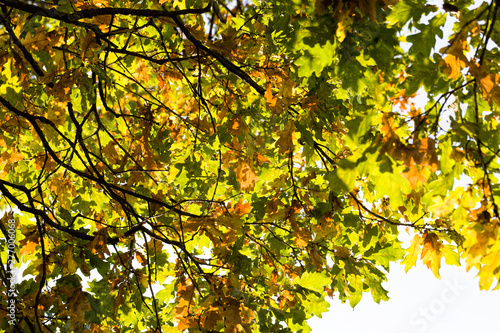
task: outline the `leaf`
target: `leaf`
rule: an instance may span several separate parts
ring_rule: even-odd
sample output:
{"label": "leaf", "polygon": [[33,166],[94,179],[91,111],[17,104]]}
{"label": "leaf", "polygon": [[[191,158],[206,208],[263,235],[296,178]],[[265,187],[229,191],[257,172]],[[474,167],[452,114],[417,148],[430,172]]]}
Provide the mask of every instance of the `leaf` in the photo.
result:
{"label": "leaf", "polygon": [[267,104],[270,108],[274,108],[276,105],[277,101],[277,97],[274,96],[271,90],[271,85],[269,84],[268,83],[266,91],[264,95]]}
{"label": "leaf", "polygon": [[[310,77],[314,72],[316,76],[320,76],[323,69],[332,64],[333,60],[331,55],[334,51],[335,46],[335,42],[327,41],[322,45],[318,43],[312,47],[304,48],[302,51],[302,53],[295,62],[299,69],[298,72],[299,77]],[[347,22],[343,23],[338,33],[339,41],[343,36],[345,39],[345,35],[347,27],[343,24],[348,24],[348,19],[346,18]]]}
{"label": "leaf", "polygon": [[392,11],[387,17],[387,21],[389,25],[397,25],[398,27],[402,27],[411,19],[418,21],[422,15],[427,14],[438,9],[434,6],[426,6],[413,0],[403,0],[398,2],[392,7]]}
{"label": "leaf", "polygon": [[408,272],[409,269],[415,266],[417,258],[422,252],[422,247],[424,239],[418,234],[415,234],[414,238],[412,239],[411,244],[407,251],[407,254],[404,259],[401,263],[405,265],[405,272]]}
{"label": "leaf", "polygon": [[75,260],[74,259],[74,248],[73,246],[69,246],[64,253],[62,264],[64,271],[70,274],[74,274],[75,273],[78,266]]}
{"label": "leaf", "polygon": [[498,251],[498,246],[495,246],[495,250],[486,255],[483,260],[485,264],[480,270],[478,274],[479,278],[479,286],[481,290],[489,290],[494,280],[494,278],[499,276],[500,270],[500,251]]}
{"label": "leaf", "polygon": [[421,257],[422,261],[427,267],[431,269],[436,278],[440,279],[439,270],[441,263],[441,259],[443,255],[441,251],[442,245],[436,234],[430,233],[426,233],[424,236],[424,245],[421,253]]}
{"label": "leaf", "polygon": [[305,288],[317,292],[322,293],[325,286],[331,283],[330,277],[324,273],[316,272],[305,272],[294,282]]}
{"label": "leaf", "polygon": [[446,21],[446,15],[438,14],[429,20],[429,22],[425,24],[417,24],[413,25],[421,32],[411,35],[406,38],[408,42],[412,43],[411,49],[416,53],[421,53],[427,57],[432,56],[432,51],[435,47],[437,38],[443,38],[443,27]]}
{"label": "leaf", "polygon": [[257,181],[258,181],[258,177],[253,170],[251,166],[247,163],[241,160],[238,161],[238,166],[236,170],[237,178],[239,183],[242,190],[247,191],[251,191],[254,187]]}
{"label": "leaf", "polygon": [[105,228],[100,229],[95,236],[93,241],[87,244],[87,248],[91,250],[93,254],[97,254],[101,259],[105,259],[105,255],[110,255],[110,253],[107,247],[107,229]]}
{"label": "leaf", "polygon": [[235,212],[240,216],[247,214],[251,211],[251,205],[247,201],[245,204],[241,198],[236,205],[234,207]]}
{"label": "leaf", "polygon": [[355,186],[355,182],[359,174],[358,169],[354,161],[356,158],[348,158],[340,161],[337,168],[326,176],[330,183],[330,185],[333,191],[343,191],[347,192],[352,190]]}
{"label": "leaf", "polygon": [[293,139],[295,128],[293,121],[289,121],[285,128],[280,134],[280,136],[278,140],[277,140],[275,144],[279,149],[279,153],[281,154],[285,154],[292,150],[293,150]]}
{"label": "leaf", "polygon": [[446,67],[443,72],[449,77],[447,78],[453,79],[458,78],[461,74],[461,70],[466,67],[466,64],[461,60],[455,56],[453,55],[447,55],[444,59],[443,57],[442,64]]}
{"label": "leaf", "polygon": [[352,30],[351,26],[353,22],[351,16],[350,18],[349,12],[345,11],[343,16],[342,14],[339,21],[337,24],[336,36],[341,43],[346,37],[346,34]]}
{"label": "leaf", "polygon": [[494,102],[499,105],[500,101],[500,86],[499,88],[500,80],[500,74],[494,73],[486,73],[486,66],[479,66],[474,63],[472,63],[470,67],[471,74],[478,80],[480,85],[483,97],[487,99],[490,103]]}
{"label": "leaf", "polygon": [[28,241],[20,250],[19,254],[22,256],[28,255],[34,253],[38,244],[34,242],[30,241]]}
{"label": "leaf", "polygon": [[412,188],[414,189],[416,188],[419,181],[420,181],[421,185],[427,181],[427,178],[419,172],[416,166],[416,164],[412,156],[411,158],[409,171],[405,173],[401,173],[409,182]]}
{"label": "leaf", "polygon": [[87,59],[92,60],[95,55],[95,51],[99,48],[94,32],[90,31],[85,36],[81,41],[81,47],[82,51],[81,54],[81,58],[82,60]]}

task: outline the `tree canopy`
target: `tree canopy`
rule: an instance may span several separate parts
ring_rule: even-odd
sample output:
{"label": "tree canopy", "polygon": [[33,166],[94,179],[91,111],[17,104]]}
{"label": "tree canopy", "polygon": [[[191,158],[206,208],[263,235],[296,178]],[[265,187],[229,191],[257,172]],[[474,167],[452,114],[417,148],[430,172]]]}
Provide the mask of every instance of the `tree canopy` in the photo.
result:
{"label": "tree canopy", "polygon": [[[391,262],[401,262],[407,271],[420,260],[438,277],[441,263],[478,269],[480,289],[499,288],[500,271],[499,161],[500,44],[499,2],[462,0],[444,4],[413,0],[290,0],[286,1],[166,0],[0,0],[0,207],[5,213],[0,227],[6,239],[10,238],[8,221],[16,220],[16,266],[24,265],[24,278],[16,283],[15,319],[2,315],[0,329],[21,332],[310,332],[306,319],[328,311],[328,296],[356,305],[367,291],[376,302],[389,300],[383,285]],[[2,241],[0,313],[9,313],[8,245]],[[409,246],[401,244],[402,232],[414,237]],[[415,104],[415,96],[428,101],[424,108]]]}

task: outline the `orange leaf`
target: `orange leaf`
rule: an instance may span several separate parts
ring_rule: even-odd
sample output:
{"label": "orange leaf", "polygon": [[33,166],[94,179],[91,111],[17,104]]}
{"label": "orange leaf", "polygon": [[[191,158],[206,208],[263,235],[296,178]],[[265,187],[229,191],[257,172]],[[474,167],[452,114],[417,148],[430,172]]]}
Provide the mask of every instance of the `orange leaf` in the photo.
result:
{"label": "orange leaf", "polygon": [[266,91],[264,95],[267,104],[271,107],[275,107],[277,102],[277,98],[273,96],[271,89],[271,85],[269,84],[268,83]]}
{"label": "orange leaf", "polygon": [[263,156],[259,153],[257,153],[256,156],[258,162],[261,163],[270,163],[270,162],[269,158]]}
{"label": "orange leaf", "polygon": [[500,74],[496,73],[486,73],[487,66],[478,66],[473,63],[470,67],[471,74],[478,80],[481,88],[482,96],[487,99],[490,103],[490,105],[492,101],[500,105]]}
{"label": "orange leaf", "polygon": [[303,235],[299,233],[294,233],[295,238],[294,241],[294,245],[295,245],[300,248],[305,248],[308,244],[308,239],[305,238],[304,235]]}
{"label": "orange leaf", "polygon": [[410,163],[410,168],[408,172],[402,174],[409,182],[413,190],[414,189],[415,189],[419,180],[423,183],[427,181],[427,178],[420,173],[417,168],[414,160],[412,156]]}
{"label": "orange leaf", "polygon": [[251,207],[250,203],[243,203],[243,201],[241,198],[239,201],[234,207],[235,212],[240,216],[247,214],[251,211]]}
{"label": "orange leaf", "polygon": [[147,261],[145,257],[142,253],[138,252],[136,252],[136,257],[137,261],[142,265],[144,265],[148,262]]}
{"label": "orange leaf", "polygon": [[21,251],[19,252],[22,256],[34,253],[37,245],[37,243],[30,241],[29,241],[19,250]]}
{"label": "orange leaf", "polygon": [[245,191],[253,189],[258,179],[258,177],[253,170],[249,164],[241,160],[239,160],[238,165],[236,169],[237,178],[240,184],[241,189]]}

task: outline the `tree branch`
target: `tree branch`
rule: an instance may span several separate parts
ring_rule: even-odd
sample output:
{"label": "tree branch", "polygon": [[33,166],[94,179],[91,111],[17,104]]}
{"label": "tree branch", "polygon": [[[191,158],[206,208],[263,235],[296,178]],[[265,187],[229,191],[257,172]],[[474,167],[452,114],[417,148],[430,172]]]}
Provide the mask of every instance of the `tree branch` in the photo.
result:
{"label": "tree branch", "polygon": [[8,18],[4,18],[1,14],[0,17],[0,22],[3,24],[7,31],[10,37],[13,41],[16,46],[20,49],[25,58],[30,64],[31,66],[38,76],[44,76],[44,73],[29,51],[25,47],[14,33],[8,21]]}
{"label": "tree branch", "polygon": [[170,205],[160,200],[154,199],[111,183],[106,182],[103,179],[77,169],[61,160],[54,151],[47,140],[41,128],[37,122],[38,121],[51,126],[57,130],[57,127],[49,120],[43,117],[32,115],[26,112],[19,110],[2,97],[0,95],[0,103],[10,111],[19,116],[28,120],[39,137],[45,150],[55,162],[69,171],[81,177],[92,181],[100,185],[104,188],[110,188],[118,191],[124,194],[127,194],[139,199],[144,200],[150,203],[154,203],[162,207],[166,208],[184,216],[193,217],[203,217],[198,215],[186,212],[176,207],[176,205]]}
{"label": "tree branch", "polygon": [[110,15],[129,15],[154,18],[165,17],[175,18],[177,15],[196,14],[201,14],[209,12],[211,9],[211,2],[204,8],[185,9],[173,11],[147,9],[117,8],[110,7],[86,9],[70,13],[62,12],[58,10],[54,9],[45,8],[33,5],[16,0],[0,0],[0,4],[26,12],[33,14],[53,18],[68,23],[74,23],[85,18],[93,18],[97,16]]}
{"label": "tree branch", "polygon": [[182,21],[177,15],[172,18],[184,34],[188,40],[192,42],[196,47],[210,55],[220,62],[224,67],[237,76],[243,80],[255,89],[260,95],[264,95],[266,90],[262,87],[256,82],[245,72],[222,55],[216,51],[210,49],[195,37],[187,28]]}

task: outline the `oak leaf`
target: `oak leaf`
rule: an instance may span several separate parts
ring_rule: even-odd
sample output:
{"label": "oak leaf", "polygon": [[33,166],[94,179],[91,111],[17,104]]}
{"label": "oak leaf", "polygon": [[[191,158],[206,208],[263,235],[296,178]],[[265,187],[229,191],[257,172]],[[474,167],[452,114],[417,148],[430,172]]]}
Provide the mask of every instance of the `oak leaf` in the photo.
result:
{"label": "oak leaf", "polygon": [[68,247],[64,253],[63,257],[62,262],[63,271],[66,273],[73,274],[76,272],[77,268],[78,267],[76,262],[74,259],[74,248],[71,244],[71,246],[68,246]]}
{"label": "oak leaf", "polygon": [[20,250],[19,254],[23,256],[28,255],[34,253],[36,248],[38,244],[34,242],[30,241],[28,241]]}
{"label": "oak leaf", "polygon": [[240,159],[237,166],[236,171],[237,178],[241,188],[244,191],[249,191],[253,189],[255,185],[258,180],[258,177],[254,171],[250,164]]}
{"label": "oak leaf", "polygon": [[282,154],[288,153],[289,151],[293,149],[293,139],[295,128],[294,122],[293,121],[289,121],[284,130],[280,132],[280,136],[278,140],[277,140],[275,144],[279,149],[279,153]]}
{"label": "oak leaf", "polygon": [[421,184],[425,183],[428,179],[423,175],[421,174],[417,168],[416,164],[412,156],[410,163],[409,171],[405,173],[401,173],[409,182],[413,190],[414,189],[416,188],[419,180]]}
{"label": "oak leaf", "polygon": [[108,234],[107,232],[107,228],[101,228],[94,237],[94,239],[92,242],[88,243],[86,247],[91,250],[92,254],[97,254],[101,259],[105,259],[105,255],[110,255],[110,253],[107,247],[107,238]]}
{"label": "oak leaf", "polygon": [[418,256],[422,253],[422,249],[423,239],[419,234],[415,234],[414,238],[412,239],[410,244],[411,244],[404,259],[401,263],[405,265],[405,272],[408,272],[409,269],[415,266]]}
{"label": "oak leaf", "polygon": [[466,63],[462,60],[454,55],[448,54],[442,61],[442,65],[446,67],[443,72],[449,77],[447,78],[453,79],[458,78],[461,74],[461,70],[466,67]]}

